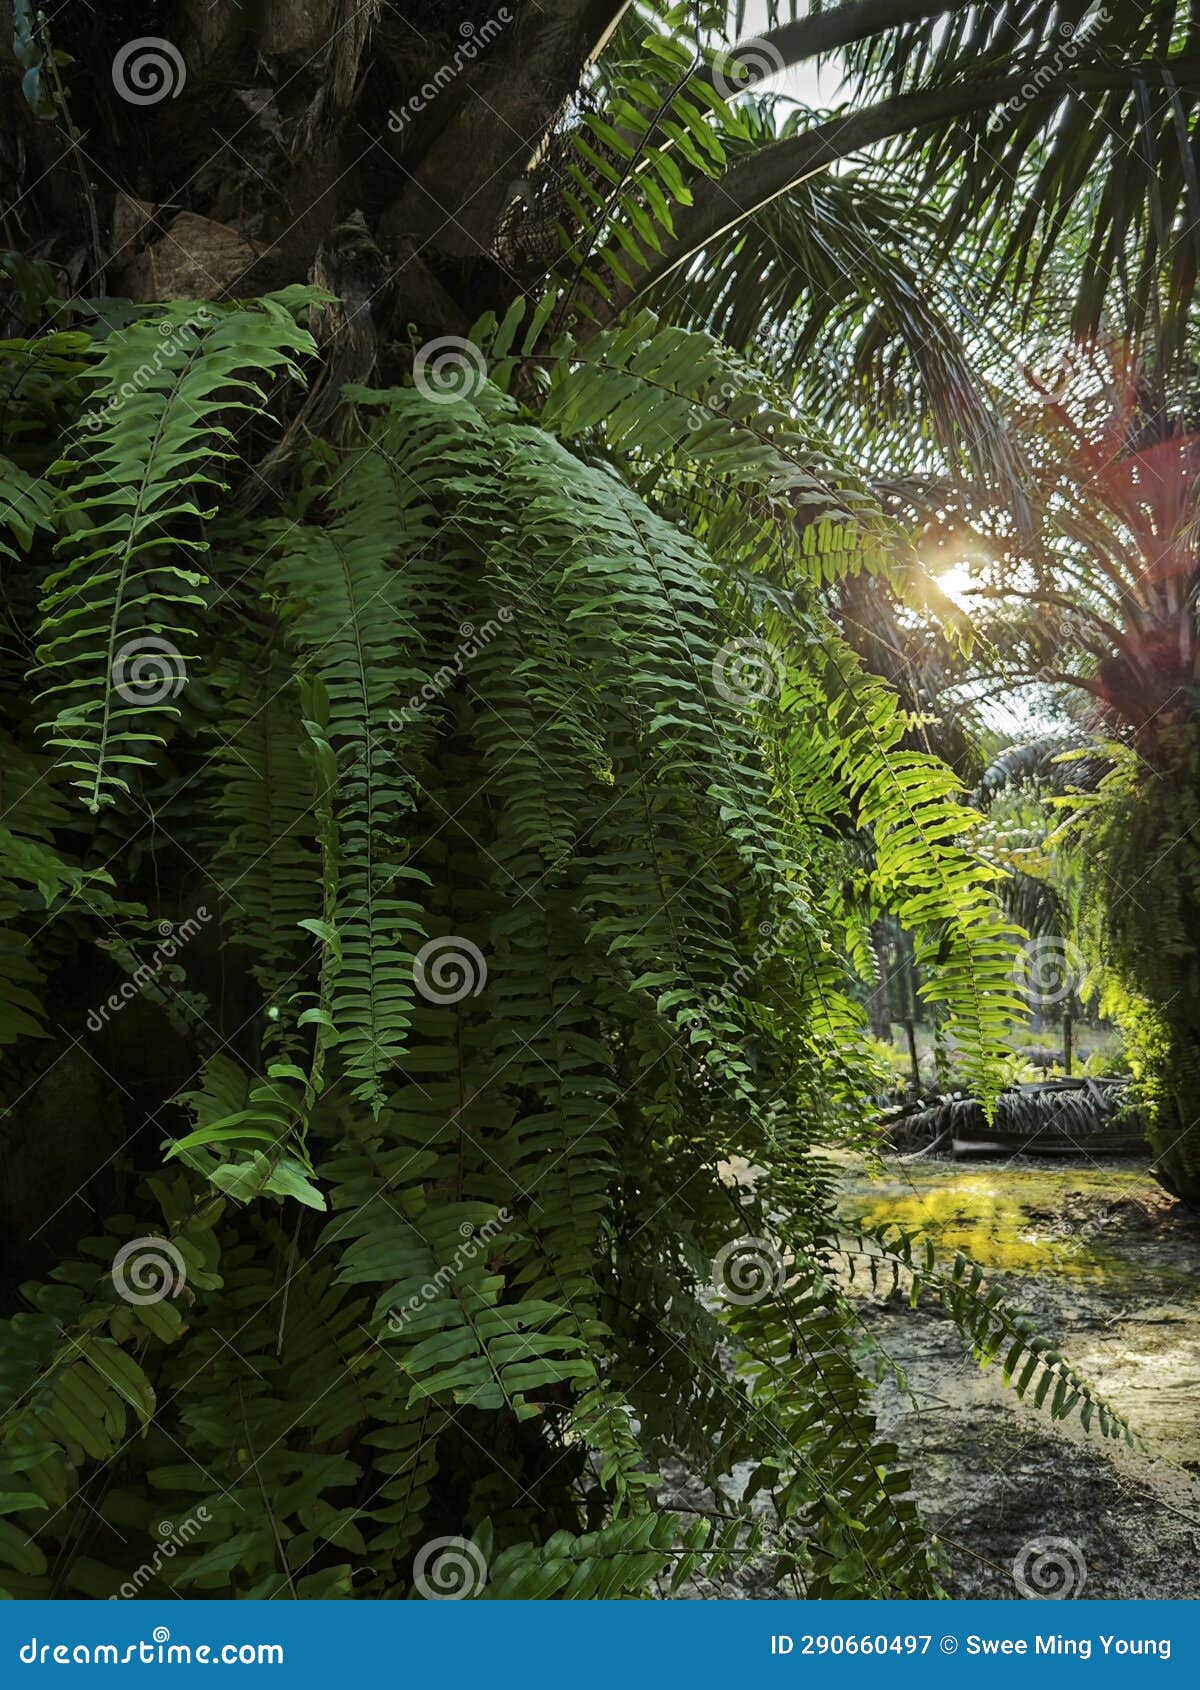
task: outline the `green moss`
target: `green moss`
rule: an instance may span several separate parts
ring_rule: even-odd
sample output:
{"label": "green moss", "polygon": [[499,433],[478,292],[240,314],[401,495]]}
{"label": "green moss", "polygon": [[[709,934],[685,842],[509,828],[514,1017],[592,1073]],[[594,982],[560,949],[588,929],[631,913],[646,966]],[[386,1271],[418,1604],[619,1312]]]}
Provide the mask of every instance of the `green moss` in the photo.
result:
{"label": "green moss", "polygon": [[986,1168],[924,1165],[906,1182],[889,1172],[873,1180],[857,1181],[844,1192],[843,1212],[870,1225],[892,1221],[928,1234],[942,1252],[961,1251],[986,1269],[999,1273],[1068,1275],[1092,1279],[1108,1279],[1132,1270],[1134,1263],[1125,1261],[1086,1219],[1074,1224],[1063,1217],[1095,1203],[1097,1214],[1104,1203],[1142,1195],[1152,1187],[1144,1171],[1116,1169],[1041,1170],[1010,1166]]}

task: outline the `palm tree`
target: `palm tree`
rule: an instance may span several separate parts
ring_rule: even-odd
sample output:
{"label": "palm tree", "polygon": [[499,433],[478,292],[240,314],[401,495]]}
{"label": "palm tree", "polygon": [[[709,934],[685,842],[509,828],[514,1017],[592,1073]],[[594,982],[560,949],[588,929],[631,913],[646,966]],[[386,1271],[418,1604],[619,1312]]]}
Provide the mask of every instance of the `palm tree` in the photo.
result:
{"label": "palm tree", "polygon": [[1200,871],[1195,833],[1200,812],[1200,643],[1196,609],[1200,585],[1200,436],[1195,429],[1194,386],[1187,364],[1175,375],[1111,343],[1079,359],[1059,390],[1050,391],[1034,369],[1019,428],[1029,460],[1040,543],[1031,549],[992,513],[968,528],[978,561],[972,598],[979,637],[972,681],[1013,688],[1034,684],[1050,696],[1080,698],[1073,714],[1101,754],[1082,779],[1078,762],[1059,764],[1059,788],[1074,793],[1078,812],[1061,834],[1083,877],[1086,932],[1124,992],[1134,1056],[1151,1117],[1157,1172],[1168,1189],[1194,1203],[1200,1196],[1200,1025],[1196,1012],[1200,982]]}
{"label": "palm tree", "polygon": [[[1008,282],[1037,283],[1068,217],[1081,216],[1089,239],[1073,280],[1079,324],[1097,319],[1117,253],[1131,278],[1128,312],[1145,311],[1147,278],[1165,266],[1177,315],[1187,309],[1199,237],[1187,211],[1194,177],[1187,143],[1199,57],[1188,5],[1124,1],[1095,11],[1088,0],[850,0],[808,15],[773,3],[774,28],[737,43],[740,7],[631,7],[626,0],[552,0],[533,9],[470,5],[455,19],[438,6],[409,29],[373,0],[349,10],[280,3],[263,19],[179,0],[160,19],[167,50],[127,54],[122,21],[68,3],[51,23],[24,0],[12,0],[3,99],[7,166],[18,191],[9,213],[9,245],[48,262],[81,298],[124,282],[126,291],[242,292],[322,275],[357,299],[357,335],[410,321],[443,332],[466,326],[550,269],[540,230],[560,216],[581,218],[576,250],[594,257],[619,235],[629,270],[607,299],[612,312],[695,270],[790,195],[839,194],[832,166],[885,145],[889,172],[936,191],[943,246],[965,232],[1003,243],[997,273]],[[841,53],[854,96],[833,114],[795,113],[774,137],[750,132],[719,96],[749,92],[776,70]],[[589,130],[621,163],[615,172],[590,148],[604,194],[573,178],[588,155],[563,156],[563,136],[587,142]],[[636,186],[660,209],[681,181],[694,190],[672,216],[620,222]],[[858,235],[849,226],[841,239],[856,270]],[[1130,179],[1129,156],[1147,161]],[[603,126],[589,108],[606,102]]]}

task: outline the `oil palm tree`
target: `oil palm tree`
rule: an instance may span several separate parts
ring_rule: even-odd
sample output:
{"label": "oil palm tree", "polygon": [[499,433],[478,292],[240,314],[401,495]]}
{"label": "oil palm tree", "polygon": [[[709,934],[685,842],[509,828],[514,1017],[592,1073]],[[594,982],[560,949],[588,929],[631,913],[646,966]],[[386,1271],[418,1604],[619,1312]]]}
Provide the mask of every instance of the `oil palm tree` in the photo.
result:
{"label": "oil palm tree", "polygon": [[1099,957],[1122,988],[1142,1090],[1151,1113],[1156,1170],[1168,1189],[1194,1203],[1200,1195],[1200,1030],[1195,1011],[1200,983],[1197,845],[1200,691],[1197,596],[1200,591],[1200,439],[1194,427],[1194,386],[1186,363],[1169,374],[1112,344],[1079,361],[1064,390],[1050,393],[1034,371],[1023,427],[1041,525],[1039,547],[1026,549],[1013,534],[983,536],[975,526],[977,670],[998,686],[1038,685],[1045,693],[1079,698],[1074,715],[1101,754],[1081,780],[1078,762],[1059,763],[1059,786],[1074,794],[1075,811],[1060,837],[1077,861],[1084,888],[1084,924]]}

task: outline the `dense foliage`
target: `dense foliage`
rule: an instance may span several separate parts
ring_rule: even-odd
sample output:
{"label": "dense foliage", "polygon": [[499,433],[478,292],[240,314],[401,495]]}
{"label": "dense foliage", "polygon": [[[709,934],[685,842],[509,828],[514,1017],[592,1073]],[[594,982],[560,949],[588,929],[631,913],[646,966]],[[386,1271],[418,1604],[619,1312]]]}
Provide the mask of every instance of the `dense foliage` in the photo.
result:
{"label": "dense foliage", "polygon": [[[810,125],[733,97],[748,78],[684,35],[684,10],[546,4],[378,160],[349,159],[350,139],[416,76],[373,5],[305,56],[303,19],[211,20],[172,147],[130,149],[122,113],[102,251],[94,188],[39,152],[113,97],[64,65],[46,23],[18,5],[12,99],[36,242],[13,227],[0,377],[6,671],[2,696],[4,1038],[16,1216],[36,1237],[7,1267],[0,1553],[10,1594],[420,1595],[457,1573],[483,1596],[632,1596],[717,1576],[767,1547],[800,1592],[935,1594],[941,1576],[898,1453],[875,1433],[870,1386],[885,1370],[844,1289],[849,1269],[939,1300],[970,1347],[1039,1404],[1119,1436],[1124,1426],[967,1262],[943,1265],[900,1228],[842,1235],[827,1148],[863,1142],[872,1068],[851,979],[871,976],[870,929],[885,910],[906,929],[967,1083],[988,1101],[1004,1080],[1015,945],[956,774],[916,741],[925,727],[865,665],[836,613],[858,580],[900,595],[912,583],[911,490],[877,486],[885,452],[853,423],[832,446],[802,401],[813,305],[839,228],[857,291],[829,337],[852,397],[898,333],[919,373],[923,444],[1019,478],[1020,461],[958,343],[920,290],[915,258],[879,240],[893,198],[869,175],[851,219],[845,177],[814,175],[838,154],[939,121],[947,171],[971,167],[980,208],[1007,192],[971,145],[1058,24],[1056,7],[1027,0],[980,37],[974,8],[905,4],[899,20],[854,3],[779,29],[773,53],[798,58],[853,43],[867,118]],[[239,135],[249,110],[285,184],[213,186],[211,138]],[[809,219],[747,316],[760,250],[730,227],[767,210]],[[1095,73],[1117,84],[1155,43],[1121,6]],[[1070,91],[1074,65],[1038,92],[1000,169],[1047,145],[1045,101]],[[516,192],[474,130],[485,111],[529,143]],[[711,1514],[658,1505],[657,1489],[679,1467],[705,1480]],[[1124,208],[1088,207],[1097,239],[1145,210],[1153,191]],[[1128,85],[1110,115],[1127,126],[1141,109]],[[726,8],[703,8],[703,27],[730,37]]]}
{"label": "dense foliage", "polygon": [[[163,920],[182,930],[202,889],[241,979],[218,992],[186,958],[152,982],[199,1070],[176,1098],[168,1162],[9,1325],[9,1550],[23,1591],[65,1586],[105,1595],[132,1575],[115,1525],[208,1514],[172,1582],[211,1591],[380,1594],[397,1588],[423,1539],[464,1533],[494,1544],[493,1594],[613,1593],[746,1547],[747,1510],[731,1501],[718,1533],[655,1512],[651,1474],[672,1457],[719,1481],[751,1459],[782,1523],[803,1525],[789,1556],[810,1589],[930,1590],[936,1577],[892,1450],[875,1443],[818,1144],[854,1110],[854,1009],[842,986],[867,900],[847,875],[846,827],[874,830],[874,881],[938,956],[932,979],[982,1087],[995,1075],[1011,999],[1011,951],[982,866],[955,843],[965,824],[951,775],[929,757],[896,749],[904,718],[821,619],[813,589],[856,552],[805,545],[790,516],[796,485],[819,489],[812,458],[783,416],[745,393],[742,424],[691,414],[727,368],[714,343],[640,320],[577,362],[564,347],[549,370],[538,421],[492,382],[459,399],[408,388],[355,392],[358,432],[343,449],[307,448],[281,514],[238,514],[227,493],[243,400],[312,348],[288,298],[208,311],[206,325],[181,334],[182,305],[114,333],[24,404],[17,479],[36,488],[39,533],[24,532],[37,699],[12,688],[9,725],[37,797],[10,810],[9,898],[54,974],[102,946],[132,972]],[[968,1280],[931,1278],[977,1344],[1069,1411],[1081,1388]],[[173,1278],[170,1300],[129,1301],[113,1253],[130,1237]],[[520,372],[515,313],[489,344],[502,385]],[[120,816],[153,814],[153,851],[112,848]],[[186,644],[190,703],[163,697],[161,659]],[[647,501],[623,477],[648,439],[662,483]],[[96,1052],[108,1072],[125,1063],[119,996]],[[743,1248],[775,1295],[742,1299],[734,1267]],[[737,1159],[769,1169],[755,1192],[734,1189],[721,1167]],[[91,1460],[105,1472],[100,1516],[74,1488]],[[49,433],[71,389],[87,408],[63,441]],[[112,652],[161,665],[114,688]],[[47,1014],[28,977],[15,1039]],[[730,586],[773,530],[770,572]],[[120,396],[154,348],[170,348],[152,382]],[[747,651],[777,682],[739,694]],[[37,341],[6,348],[13,372],[43,359]],[[741,1377],[726,1376],[721,1345],[743,1349]],[[872,1254],[904,1261],[906,1241],[882,1238]]]}

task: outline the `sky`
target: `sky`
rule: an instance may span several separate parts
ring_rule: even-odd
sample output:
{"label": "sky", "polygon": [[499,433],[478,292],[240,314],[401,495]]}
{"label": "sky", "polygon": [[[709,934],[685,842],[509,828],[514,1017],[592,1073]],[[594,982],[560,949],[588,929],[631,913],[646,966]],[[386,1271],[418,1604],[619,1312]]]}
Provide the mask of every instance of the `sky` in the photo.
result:
{"label": "sky", "polygon": [[[819,68],[812,60],[787,68],[779,75],[766,80],[760,86],[762,90],[785,94],[809,106],[825,107],[835,103],[842,78],[836,64],[831,62]],[[749,0],[745,25],[742,36],[743,41],[768,28],[768,15],[765,0]]]}

